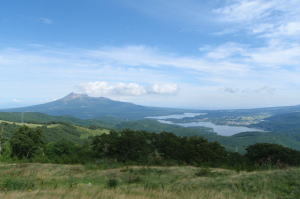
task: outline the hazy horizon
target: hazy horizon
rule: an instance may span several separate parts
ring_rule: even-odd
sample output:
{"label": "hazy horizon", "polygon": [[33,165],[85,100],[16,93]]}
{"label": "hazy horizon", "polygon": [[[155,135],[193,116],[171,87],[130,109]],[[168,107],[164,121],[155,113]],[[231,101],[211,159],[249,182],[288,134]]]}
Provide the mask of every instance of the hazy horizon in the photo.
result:
{"label": "hazy horizon", "polygon": [[[157,106],[149,104],[140,104],[129,101],[123,100],[119,100],[102,96],[109,99],[118,101],[125,102],[133,103],[139,105],[151,107],[172,108],[177,108],[191,110],[191,111],[196,110],[226,110],[243,109],[247,109],[266,108],[279,107],[292,106],[296,106],[300,105],[300,104],[296,104],[279,106],[271,106],[253,107],[226,107],[228,108],[220,107],[195,107],[195,108],[180,106]],[[43,102],[28,104],[26,104],[18,103],[17,107],[12,104],[7,104],[1,107],[0,106],[0,111],[2,110],[14,108],[20,108],[30,106],[38,105],[47,103],[62,99],[63,98],[73,93],[77,94],[86,95],[89,97],[93,97],[94,96],[90,96],[85,93],[78,93],[72,92],[67,95],[63,96],[59,98],[54,98],[51,100]],[[103,97],[101,96],[96,96],[99,97]]]}

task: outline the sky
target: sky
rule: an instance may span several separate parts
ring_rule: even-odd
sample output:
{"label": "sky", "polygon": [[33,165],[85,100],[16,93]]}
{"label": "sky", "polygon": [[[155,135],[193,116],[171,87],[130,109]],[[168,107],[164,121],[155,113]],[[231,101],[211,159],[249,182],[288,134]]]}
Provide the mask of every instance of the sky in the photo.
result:
{"label": "sky", "polygon": [[96,97],[108,97],[112,99],[153,106],[191,108],[200,109],[220,109],[280,106],[300,104],[300,0],[171,0],[50,0],[1,0],[0,8],[0,108],[17,107],[48,102],[62,97],[71,92],[83,93]]}

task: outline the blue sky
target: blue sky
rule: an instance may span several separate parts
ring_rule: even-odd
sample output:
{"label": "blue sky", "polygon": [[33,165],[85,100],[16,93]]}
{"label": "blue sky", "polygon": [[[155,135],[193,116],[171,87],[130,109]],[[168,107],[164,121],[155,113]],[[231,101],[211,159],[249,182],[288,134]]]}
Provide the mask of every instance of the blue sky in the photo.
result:
{"label": "blue sky", "polygon": [[87,93],[91,96],[105,96],[113,99],[133,102],[144,105],[195,108],[244,108],[300,104],[299,90],[300,86],[300,0],[213,0],[209,1],[199,0],[174,0],[170,1],[158,0],[50,0],[29,0],[23,1],[7,0],[0,3],[0,91],[0,108],[13,107],[47,102],[61,97],[71,92]]}

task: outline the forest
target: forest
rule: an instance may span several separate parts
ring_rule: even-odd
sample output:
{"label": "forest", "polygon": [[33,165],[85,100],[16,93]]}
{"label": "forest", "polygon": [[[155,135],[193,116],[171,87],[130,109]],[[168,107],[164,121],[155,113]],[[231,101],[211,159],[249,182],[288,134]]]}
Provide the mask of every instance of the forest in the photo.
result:
{"label": "forest", "polygon": [[252,170],[270,167],[276,167],[300,166],[300,152],[277,144],[259,143],[247,147],[245,154],[227,151],[222,145],[217,142],[210,142],[199,136],[192,136],[188,137],[178,136],[168,132],[154,133],[150,133],[146,131],[138,131],[127,129],[119,131],[113,131],[99,135],[92,136],[84,140],[80,143],[75,143],[66,139],[51,141],[45,139],[43,128],[39,127],[35,128],[31,128],[27,126],[21,126],[8,138],[1,137],[1,161],[12,162],[30,162],[49,163],[72,164],[94,164],[103,163],[129,165],[180,165],[203,166],[243,170]]}

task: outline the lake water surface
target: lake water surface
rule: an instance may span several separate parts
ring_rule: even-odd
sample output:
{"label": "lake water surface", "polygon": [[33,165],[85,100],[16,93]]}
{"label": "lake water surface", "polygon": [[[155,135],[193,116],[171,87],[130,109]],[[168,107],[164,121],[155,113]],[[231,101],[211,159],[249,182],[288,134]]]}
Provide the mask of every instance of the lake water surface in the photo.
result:
{"label": "lake water surface", "polygon": [[[204,122],[200,121],[196,122],[180,123],[176,123],[169,121],[166,120],[169,119],[174,119],[174,117],[174,115],[169,115],[169,116],[149,117],[147,118],[155,119],[161,123],[178,125],[184,127],[205,127],[213,129],[214,132],[220,135],[225,136],[229,136],[240,133],[245,132],[251,132],[256,131],[263,132],[263,130],[241,126],[237,126],[219,125],[215,124],[211,122]],[[181,119],[186,118],[185,116],[189,115],[190,117],[194,117],[202,114],[200,113],[197,115],[192,116],[191,114],[187,113],[180,115],[175,115],[177,116],[175,119]],[[191,113],[194,114],[196,113]]]}
{"label": "lake water surface", "polygon": [[160,120],[171,119],[176,119],[191,118],[202,115],[204,115],[207,113],[185,113],[181,114],[177,114],[164,116],[159,116],[147,117],[145,118],[154,119]]}

